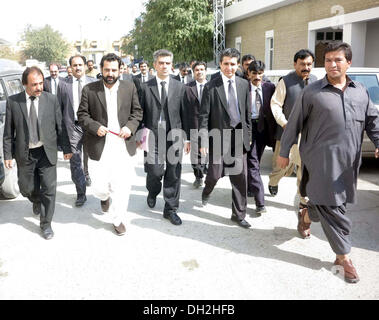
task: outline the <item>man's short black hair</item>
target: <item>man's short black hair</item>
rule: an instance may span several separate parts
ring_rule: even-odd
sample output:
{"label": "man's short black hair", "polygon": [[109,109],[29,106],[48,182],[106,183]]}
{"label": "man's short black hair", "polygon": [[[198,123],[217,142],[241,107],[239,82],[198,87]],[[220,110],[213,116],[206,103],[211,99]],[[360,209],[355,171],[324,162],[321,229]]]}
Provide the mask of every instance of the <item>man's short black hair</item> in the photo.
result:
{"label": "man's short black hair", "polygon": [[241,62],[243,65],[245,61],[251,60],[255,61],[257,59],[251,54],[247,54],[243,56],[241,60]]}
{"label": "man's short black hair", "polygon": [[207,66],[206,62],[202,61],[194,61],[192,68],[193,71],[197,66],[202,65],[206,68],[204,69],[207,70]]}
{"label": "man's short black hair", "polygon": [[248,69],[251,72],[255,72],[264,71],[265,69],[265,65],[263,61],[257,60],[258,61],[253,61],[249,64]]}
{"label": "man's short black hair", "polygon": [[184,62],[179,65],[179,70],[188,69],[189,65],[186,63]]}
{"label": "man's short black hair", "polygon": [[107,55],[103,56],[100,63],[101,69],[102,69],[104,65],[104,61],[112,62],[113,61],[117,61],[118,63],[118,67],[120,70],[121,62],[122,62],[121,58],[117,55],[113,53],[108,53]]}
{"label": "man's short black hair", "polygon": [[31,73],[39,73],[42,77],[44,81],[44,75],[42,71],[39,67],[35,66],[31,66],[33,67],[27,67],[24,71],[22,75],[22,83],[23,85],[27,85],[28,81],[28,75]]}
{"label": "man's short black hair", "polygon": [[300,49],[294,56],[294,62],[296,63],[298,59],[303,60],[308,57],[311,56],[314,62],[315,58],[314,55],[310,50],[306,49]]}
{"label": "man's short black hair", "polygon": [[227,48],[223,50],[220,56],[220,63],[222,63],[224,57],[237,58],[238,63],[240,60],[240,53],[237,49],[233,48]]}
{"label": "man's short black hair", "polygon": [[351,62],[352,60],[352,51],[351,47],[348,43],[337,41],[339,42],[331,42],[328,44],[324,50],[324,52],[323,57],[325,61],[325,55],[329,52],[335,51],[339,51],[340,50],[344,52],[345,57],[347,61]]}
{"label": "man's short black hair", "polygon": [[69,60],[69,65],[72,66],[72,60],[77,57],[80,57],[83,61],[84,64],[86,64],[86,57],[82,55],[78,54],[71,56]]}
{"label": "man's short black hair", "polygon": [[140,63],[139,61],[139,66],[141,66],[141,64],[146,64],[148,68],[149,66],[148,61],[144,60],[143,59]]}
{"label": "man's short black hair", "polygon": [[94,61],[91,59],[86,62],[86,63],[88,67],[88,63],[92,62],[94,65]]}

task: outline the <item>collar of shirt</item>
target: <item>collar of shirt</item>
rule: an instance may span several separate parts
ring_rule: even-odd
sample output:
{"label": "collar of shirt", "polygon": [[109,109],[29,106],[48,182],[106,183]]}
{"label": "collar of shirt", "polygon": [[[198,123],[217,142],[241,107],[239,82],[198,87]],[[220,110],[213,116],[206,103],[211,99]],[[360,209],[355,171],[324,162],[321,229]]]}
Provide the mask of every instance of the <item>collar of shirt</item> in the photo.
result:
{"label": "collar of shirt", "polygon": [[261,95],[262,91],[262,88],[261,83],[258,87],[256,86],[251,83],[251,88],[252,92],[255,92],[257,88],[258,89],[260,90],[258,91]]}
{"label": "collar of shirt", "polygon": [[228,78],[220,71],[221,76],[223,81],[224,89],[227,100],[228,103],[229,101],[229,80],[232,80],[232,87],[233,87],[236,99],[239,99],[237,98],[236,81],[236,76],[234,75],[233,74],[232,78]]}
{"label": "collar of shirt", "polygon": [[119,85],[120,84],[119,80],[117,80],[114,85],[110,88],[107,88],[104,83],[104,82],[103,80],[103,84],[105,92],[109,92],[110,94],[114,94],[113,93],[118,91]]}
{"label": "collar of shirt", "polygon": [[[321,87],[324,88],[327,86],[333,86],[328,80],[327,75],[325,75],[325,77],[321,80],[322,82]],[[350,77],[346,75],[347,86],[357,87],[356,86],[355,82],[350,78]]]}

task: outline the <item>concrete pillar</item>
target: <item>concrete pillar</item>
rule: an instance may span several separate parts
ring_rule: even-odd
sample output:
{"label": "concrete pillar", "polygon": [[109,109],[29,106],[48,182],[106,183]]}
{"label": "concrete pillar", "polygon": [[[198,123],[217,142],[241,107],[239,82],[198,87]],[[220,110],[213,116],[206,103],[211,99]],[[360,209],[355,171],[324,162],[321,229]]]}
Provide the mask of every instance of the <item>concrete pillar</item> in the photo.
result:
{"label": "concrete pillar", "polygon": [[350,44],[352,48],[353,57],[352,62],[353,67],[365,67],[365,56],[366,40],[367,22],[357,22],[355,23],[350,23],[344,24],[343,35],[343,41]]}

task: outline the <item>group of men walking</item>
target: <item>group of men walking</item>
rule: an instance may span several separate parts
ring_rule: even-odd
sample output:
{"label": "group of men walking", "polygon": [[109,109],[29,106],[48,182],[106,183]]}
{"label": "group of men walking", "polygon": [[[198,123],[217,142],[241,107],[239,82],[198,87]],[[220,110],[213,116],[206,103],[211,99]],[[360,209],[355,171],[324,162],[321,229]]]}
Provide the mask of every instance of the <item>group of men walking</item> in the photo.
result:
{"label": "group of men walking", "polygon": [[[351,48],[345,43],[329,44],[325,51],[326,77],[317,81],[310,73],[315,56],[308,50],[301,50],[294,55],[294,71],[282,78],[276,88],[272,83],[263,80],[265,65],[249,54],[242,58],[243,72],[238,73],[240,54],[235,48],[224,49],[220,57],[220,72],[207,82],[206,77],[207,64],[198,60],[192,63],[192,80],[182,69],[178,79],[170,75],[174,56],[170,51],[162,49],[154,53],[153,60],[156,76],[150,76],[141,70],[141,77],[125,78],[120,71],[123,63],[116,54],[106,54],[101,61],[101,80],[85,76],[85,58],[79,55],[70,58],[73,76],[66,79],[54,77],[54,65],[50,66],[52,77],[44,80],[42,72],[37,67],[27,68],[22,76],[25,91],[8,99],[4,137],[4,163],[9,169],[15,157],[19,169],[20,192],[32,202],[34,213],[40,214],[42,234],[47,239],[54,237],[51,225],[55,205],[57,144],[63,149],[65,159],[70,159],[71,176],[77,191],[76,206],[82,206],[86,200],[86,187],[90,185],[95,196],[99,198],[102,211],[109,212],[116,234],[123,235],[126,231],[122,216],[127,211],[129,187],[133,180],[137,147],[144,149],[148,208],[154,208],[162,188],[164,201],[163,217],[175,225],[183,224],[178,212],[179,206],[183,151],[190,154],[195,177],[194,188],[204,187],[201,196],[203,206],[207,204],[219,179],[228,175],[232,186],[232,205],[231,220],[244,229],[252,227],[246,219],[247,197],[254,197],[258,214],[267,212],[264,201],[264,189],[260,173],[260,161],[266,145],[274,148],[273,167],[268,188],[273,197],[277,194],[280,177],[292,174],[296,165],[300,198],[298,220],[298,231],[302,238],[309,238],[311,221],[320,222],[336,257],[335,263],[344,267],[346,282],[356,282],[360,279],[349,258],[351,223],[346,216],[346,203],[354,202],[363,133],[365,129],[376,147],[376,157],[379,157],[379,119],[377,110],[370,100],[366,89],[360,83],[350,80],[346,72],[352,61]],[[82,157],[83,146],[86,156]]]}

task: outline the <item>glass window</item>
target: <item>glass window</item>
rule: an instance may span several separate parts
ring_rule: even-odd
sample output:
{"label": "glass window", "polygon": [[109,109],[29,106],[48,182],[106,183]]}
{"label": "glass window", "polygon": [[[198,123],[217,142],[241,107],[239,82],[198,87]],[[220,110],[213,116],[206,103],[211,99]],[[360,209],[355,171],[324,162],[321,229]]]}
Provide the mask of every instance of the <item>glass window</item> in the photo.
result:
{"label": "glass window", "polygon": [[24,89],[20,79],[4,79],[5,83],[8,93],[9,96],[12,95],[16,94],[22,91],[24,91]]}
{"label": "glass window", "polygon": [[0,101],[2,101],[6,100],[5,92],[1,82],[0,83]]}
{"label": "glass window", "polygon": [[324,32],[317,32],[316,39],[320,41],[323,40],[324,40]]}
{"label": "glass window", "polygon": [[368,90],[370,97],[374,104],[379,104],[379,85],[377,76],[374,73],[373,75],[367,74],[351,74],[347,73],[352,80],[357,81],[363,84]]}
{"label": "glass window", "polygon": [[342,40],[343,38],[343,32],[335,32],[335,40]]}
{"label": "glass window", "polygon": [[333,32],[326,32],[326,40],[333,40]]}

